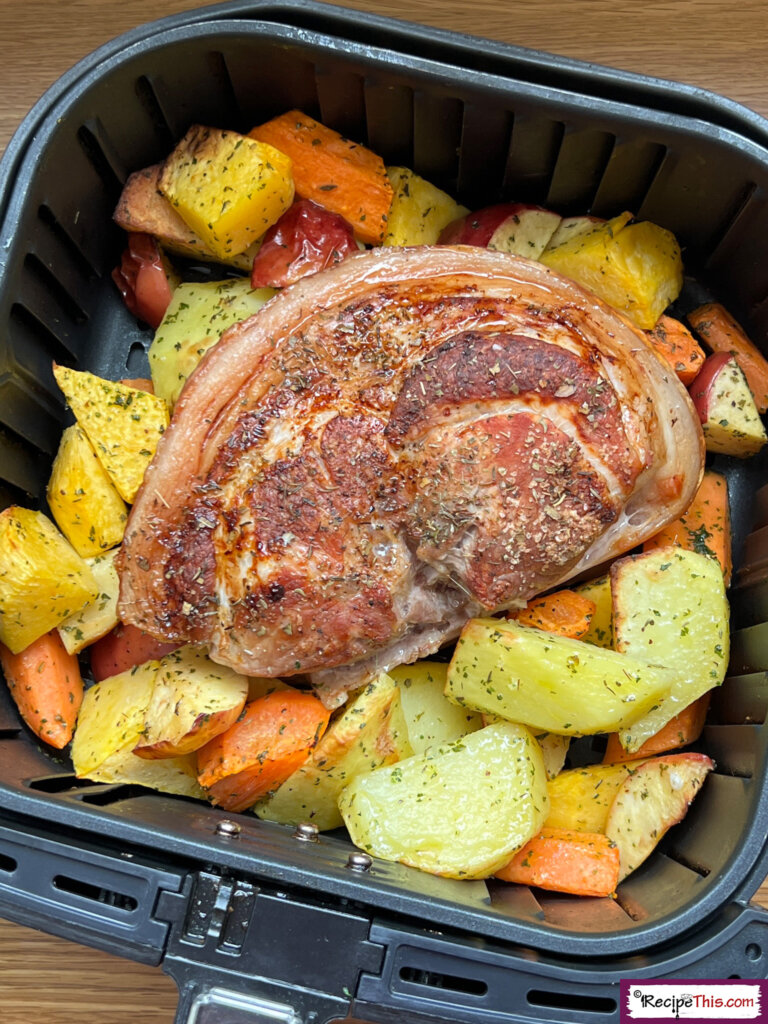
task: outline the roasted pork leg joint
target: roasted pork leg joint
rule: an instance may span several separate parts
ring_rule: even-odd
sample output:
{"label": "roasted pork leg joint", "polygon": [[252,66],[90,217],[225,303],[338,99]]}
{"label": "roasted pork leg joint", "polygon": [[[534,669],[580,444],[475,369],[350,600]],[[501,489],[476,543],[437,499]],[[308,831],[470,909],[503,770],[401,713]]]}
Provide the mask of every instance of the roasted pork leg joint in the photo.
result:
{"label": "roasted pork leg joint", "polygon": [[329,705],[377,671],[432,653],[472,615],[519,606],[535,594],[628,550],[683,512],[699,484],[703,463],[702,432],[686,391],[634,327],[588,292],[537,263],[494,251],[459,246],[371,250],[283,290],[254,316],[229,330],[188,380],[132,510],[121,554],[121,616],[161,640],[207,644],[212,658],[253,676],[310,675]]}

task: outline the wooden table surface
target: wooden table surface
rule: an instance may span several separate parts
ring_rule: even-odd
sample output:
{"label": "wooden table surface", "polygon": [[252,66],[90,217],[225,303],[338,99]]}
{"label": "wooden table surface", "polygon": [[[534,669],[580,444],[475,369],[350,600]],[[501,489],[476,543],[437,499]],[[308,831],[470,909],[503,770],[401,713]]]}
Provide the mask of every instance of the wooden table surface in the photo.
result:
{"label": "wooden table surface", "polygon": [[[413,20],[433,26],[478,34],[507,42],[673,79],[720,92],[768,117],[768,76],[765,71],[765,55],[768,50],[768,20],[764,0],[642,0],[448,0],[340,0],[344,7]],[[174,1020],[175,986],[159,969],[142,967],[11,924],[0,922],[0,1020],[5,1024],[24,1024],[31,1020],[46,1024],[169,1024]],[[153,18],[202,5],[189,0],[0,0],[0,152],[26,111],[51,83],[85,54],[116,35]],[[758,898],[768,907],[768,886],[763,887]]]}

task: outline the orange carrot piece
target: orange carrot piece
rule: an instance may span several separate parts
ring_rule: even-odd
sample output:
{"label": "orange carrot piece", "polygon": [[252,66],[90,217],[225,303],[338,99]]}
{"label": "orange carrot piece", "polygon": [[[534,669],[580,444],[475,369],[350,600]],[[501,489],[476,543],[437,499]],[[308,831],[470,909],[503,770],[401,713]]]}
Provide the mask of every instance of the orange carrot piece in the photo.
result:
{"label": "orange carrot piece", "polygon": [[72,738],[77,717],[83,696],[83,683],[77,657],[67,652],[56,629],[39,638],[16,655],[0,643],[0,664],[12,696],[24,721],[41,740],[58,749],[65,747]]}
{"label": "orange carrot piece", "polygon": [[152,380],[145,378],[127,378],[121,379],[120,383],[127,386],[150,394],[154,394],[154,386]]}
{"label": "orange carrot piece", "polygon": [[681,711],[656,733],[644,742],[636,752],[629,754],[622,746],[617,733],[609,734],[603,763],[608,764],[648,757],[687,746],[699,738],[704,726],[710,698],[710,693],[705,693]]}
{"label": "orange carrot piece", "polygon": [[255,128],[249,133],[252,138],[271,145],[290,157],[296,193],[345,218],[363,243],[378,244],[383,240],[393,196],[393,191],[382,159],[366,148],[349,141],[336,132],[298,110],[292,110]]}
{"label": "orange carrot piece", "polygon": [[507,865],[495,874],[498,879],[583,896],[607,896],[613,893],[618,883],[620,868],[618,847],[606,835],[561,829],[549,828],[541,831],[522,847]]}
{"label": "orange carrot piece", "polygon": [[588,632],[591,620],[596,610],[596,604],[590,599],[572,590],[564,589],[549,595],[532,599],[525,608],[509,615],[522,624],[540,629],[573,639],[580,639]]}
{"label": "orange carrot piece", "polygon": [[768,361],[724,307],[717,303],[707,303],[687,315],[688,322],[710,349],[715,352],[732,352],[746,377],[759,411],[764,414],[768,409]]}
{"label": "orange carrot piece", "polygon": [[726,586],[730,584],[732,569],[730,510],[726,478],[720,474],[707,469],[704,474],[701,484],[690,506],[682,516],[665,527],[658,533],[644,542],[642,550],[647,551],[666,546],[676,546],[701,553],[717,559],[723,572]]}
{"label": "orange carrot piece", "polygon": [[292,753],[288,753],[278,761],[265,760],[264,763],[223,778],[207,788],[207,793],[213,804],[229,811],[242,811],[252,806],[260,799],[276,789],[303,765],[309,755],[309,749],[301,748]]}
{"label": "orange carrot piece", "polygon": [[213,794],[222,798],[243,796],[246,791],[252,803],[284,781],[303,763],[326,729],[330,713],[317,698],[308,693],[295,690],[279,690],[261,697],[247,704],[239,720],[223,733],[215,737],[197,751],[198,780],[203,787],[210,789],[220,783],[225,783]]}
{"label": "orange carrot piece", "polygon": [[658,355],[668,362],[684,385],[688,386],[695,379],[705,360],[705,354],[689,330],[680,321],[663,314],[652,329],[645,332]]}

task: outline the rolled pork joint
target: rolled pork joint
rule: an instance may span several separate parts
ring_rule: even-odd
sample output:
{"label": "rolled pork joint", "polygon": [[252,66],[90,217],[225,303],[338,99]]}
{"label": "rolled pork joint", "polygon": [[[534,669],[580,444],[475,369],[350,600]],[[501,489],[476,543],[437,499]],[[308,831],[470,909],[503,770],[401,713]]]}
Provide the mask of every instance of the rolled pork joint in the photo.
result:
{"label": "rolled pork joint", "polygon": [[520,606],[534,595],[628,550],[682,513],[702,478],[704,450],[700,423],[685,389],[633,326],[594,296],[536,262],[473,246],[371,249],[287,288],[252,317],[229,330],[189,378],[131,512],[121,553],[121,617],[161,640],[207,644],[212,658],[249,676],[309,675],[330,707],[376,672],[432,654],[472,616]]}

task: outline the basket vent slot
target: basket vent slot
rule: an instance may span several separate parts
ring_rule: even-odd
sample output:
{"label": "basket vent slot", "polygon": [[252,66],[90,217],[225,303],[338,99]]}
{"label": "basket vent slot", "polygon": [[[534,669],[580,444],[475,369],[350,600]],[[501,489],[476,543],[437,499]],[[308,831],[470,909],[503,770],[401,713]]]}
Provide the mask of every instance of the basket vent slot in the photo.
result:
{"label": "basket vent slot", "polygon": [[140,104],[152,125],[160,143],[165,151],[170,152],[176,141],[163,111],[152,83],[146,74],[138,77],[135,83],[135,91]]}
{"label": "basket vent slot", "polygon": [[413,165],[419,174],[439,187],[451,192],[455,191],[457,178],[463,116],[463,103],[458,99],[442,97],[431,97],[427,94],[417,93],[414,99],[413,144]]}
{"label": "basket vent slot", "polygon": [[123,183],[127,176],[126,170],[119,164],[110,147],[104,138],[100,138],[101,132],[96,124],[89,126],[84,124],[78,129],[77,138],[84,153],[104,185],[108,194],[119,194]]}
{"label": "basket vent slot", "polygon": [[46,776],[30,780],[28,783],[28,788],[38,791],[48,793],[60,793],[80,788],[94,787],[94,783],[86,779],[78,779],[74,774],[63,774],[59,775]]}
{"label": "basket vent slot", "polygon": [[561,992],[549,990],[531,989],[526,994],[527,1003],[532,1006],[560,1010],[583,1011],[589,1014],[615,1014],[618,1008],[617,1001],[609,997],[578,994],[571,989],[567,992]]}
{"label": "basket vent slot", "polygon": [[[49,384],[52,393],[56,395],[50,363],[52,359],[60,363],[71,364],[75,356],[56,334],[51,330],[25,306],[17,301],[11,308],[9,320],[11,329],[9,333],[13,341],[12,348],[17,358],[21,356],[30,374],[38,381]],[[31,364],[34,358],[37,366]]]}
{"label": "basket vent slot", "polygon": [[38,216],[40,220],[50,231],[65,251],[67,259],[73,262],[80,274],[89,281],[100,278],[101,274],[82,249],[65,229],[51,208],[45,204],[41,204],[38,208]]}
{"label": "basket vent slot", "polygon": [[43,289],[51,295],[66,315],[76,324],[82,324],[88,321],[88,315],[73,298],[66,288],[61,284],[57,278],[34,253],[27,253],[25,260],[25,270],[35,277]]}
{"label": "basket vent slot", "polygon": [[368,146],[376,153],[380,154],[386,163],[413,167],[413,128],[414,124],[413,89],[403,86],[389,86],[367,83],[365,90],[365,100],[368,129]]}
{"label": "basket vent slot", "polygon": [[75,895],[82,898],[110,906],[128,912],[134,912],[138,906],[138,901],[132,896],[85,882],[81,880],[62,875],[58,875],[53,878],[53,885],[57,890]]}
{"label": "basket vent slot", "polygon": [[592,214],[599,217],[610,217],[624,210],[635,211],[641,207],[666,154],[666,148],[662,145],[643,140],[619,141],[614,147],[596,192],[591,209]]}
{"label": "basket vent slot", "polygon": [[366,122],[363,77],[355,72],[330,72],[318,66],[316,77],[316,85],[319,107],[319,119],[322,123],[332,127],[348,138],[362,141],[366,136]]}
{"label": "basket vent slot", "polygon": [[14,435],[0,426],[0,463],[2,467],[3,481],[9,488],[20,496],[35,497],[40,494],[45,485],[50,468],[50,464],[48,458]]}
{"label": "basket vent slot", "polygon": [[591,208],[615,144],[615,136],[609,133],[591,130],[566,132],[562,138],[547,197],[547,204],[561,213],[575,215]]}
{"label": "basket vent slot", "polygon": [[565,130],[563,123],[533,116],[517,116],[514,122],[504,178],[504,193],[522,201],[540,203],[545,201],[550,189],[550,184]]}
{"label": "basket vent slot", "polygon": [[442,972],[422,970],[418,968],[405,966],[401,968],[399,974],[400,980],[416,985],[433,989],[438,989],[460,993],[467,995],[481,997],[488,993],[488,983],[479,979],[447,974]]}
{"label": "basket vent slot", "polygon": [[148,365],[148,359],[145,347],[141,342],[135,341],[131,345],[125,361],[126,368],[132,376],[146,373]]}
{"label": "basket vent slot", "polygon": [[475,103],[465,103],[459,159],[458,194],[469,208],[479,208],[494,201],[500,201],[505,198],[503,191],[505,168],[510,147],[513,127],[513,115],[503,108]]}
{"label": "basket vent slot", "polygon": [[12,857],[0,852],[0,871],[7,873],[12,873],[18,868],[18,862]]}

